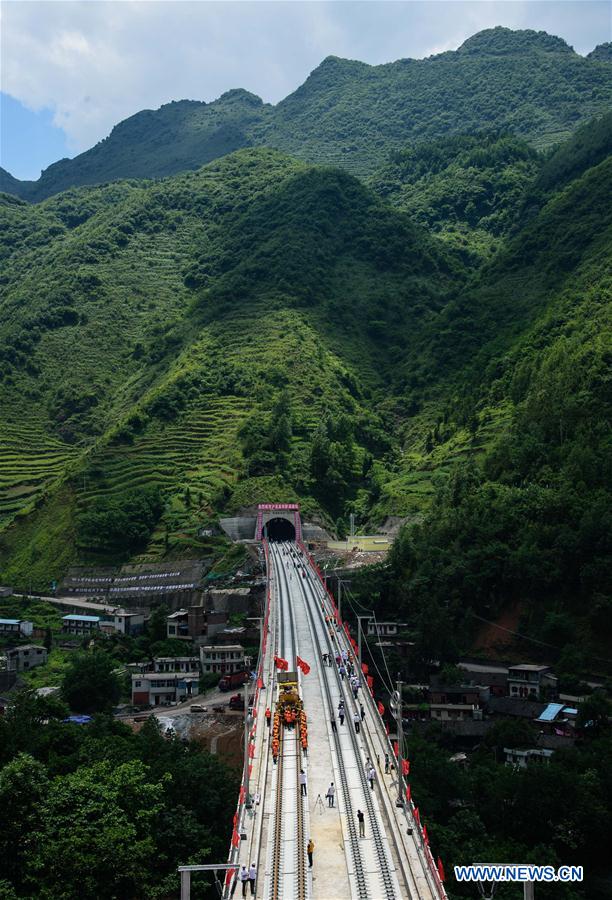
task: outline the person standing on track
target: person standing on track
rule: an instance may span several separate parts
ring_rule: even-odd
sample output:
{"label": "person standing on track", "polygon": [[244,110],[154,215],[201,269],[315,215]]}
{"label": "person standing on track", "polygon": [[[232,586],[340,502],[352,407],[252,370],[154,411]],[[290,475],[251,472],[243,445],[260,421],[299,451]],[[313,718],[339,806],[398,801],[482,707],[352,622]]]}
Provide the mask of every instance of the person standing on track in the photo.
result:
{"label": "person standing on track", "polygon": [[313,854],[315,846],[314,842],[310,837],[307,846],[307,854],[308,858],[309,868],[312,868],[313,864]]}
{"label": "person standing on track", "polygon": [[335,791],[335,787],[333,782],[331,782],[326,794],[326,798],[328,799],[328,807],[333,808],[334,806]]}
{"label": "person standing on track", "polygon": [[364,721],[365,717],[365,710],[363,704],[360,704],[360,713],[362,722]]}
{"label": "person standing on track", "polygon": [[330,719],[332,731],[337,732],[337,727],[334,715],[332,714]]}
{"label": "person standing on track", "polygon": [[301,788],[301,796],[307,797],[307,778],[302,768],[300,772],[299,780]]}
{"label": "person standing on track", "polygon": [[372,791],[374,790],[375,770],[373,766],[371,766],[368,772],[367,776],[370,783],[370,787]]}
{"label": "person standing on track", "polygon": [[270,727],[271,719],[271,711],[268,706],[268,708],[266,708],[265,713],[266,723],[268,728]]}
{"label": "person standing on track", "polygon": [[249,880],[251,892],[251,896],[255,896],[255,886],[257,874],[256,864],[252,861],[249,871]]}
{"label": "person standing on track", "polygon": [[356,734],[357,733],[358,735],[360,731],[360,727],[361,719],[360,714],[356,711],[353,716],[353,720]]}
{"label": "person standing on track", "polygon": [[247,884],[249,880],[249,872],[247,868],[243,865],[240,871],[239,876],[242,886],[242,897],[246,899],[246,890]]}
{"label": "person standing on track", "polygon": [[390,761],[389,754],[385,752],[385,774],[389,774],[390,768]]}
{"label": "person standing on track", "polygon": [[364,813],[358,809],[357,814],[358,821],[359,825],[359,834],[360,838],[365,838],[365,820]]}

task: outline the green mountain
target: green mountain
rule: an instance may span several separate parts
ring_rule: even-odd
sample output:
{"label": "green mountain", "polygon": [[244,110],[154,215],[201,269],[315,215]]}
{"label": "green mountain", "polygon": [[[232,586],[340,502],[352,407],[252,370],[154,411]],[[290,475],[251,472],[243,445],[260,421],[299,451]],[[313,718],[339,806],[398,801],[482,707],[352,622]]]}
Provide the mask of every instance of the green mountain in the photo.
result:
{"label": "green mountain", "polygon": [[[267,149],[242,150],[198,170],[156,182],[132,181],[71,190],[34,206],[3,196],[1,349],[0,560],[4,579],[24,582],[26,574],[43,585],[77,559],[142,558],[223,550],[217,539],[199,539],[200,526],[252,502],[300,497],[306,510],[331,526],[351,511],[372,528],[389,515],[407,517],[421,535],[437,535],[448,515],[458,541],[463,533],[476,572],[490,571],[482,546],[470,544],[475,523],[443,486],[454,483],[467,504],[481,497],[472,514],[494,522],[485,504],[521,510],[514,521],[517,553],[536,526],[576,496],[545,539],[564,548],[564,533],[588,529],[609,489],[602,460],[608,450],[606,376],[609,300],[611,135],[609,115],[586,126],[544,162],[514,138],[483,137],[480,157],[471,138],[459,138],[400,154],[397,196],[413,190],[410,212],[388,206],[369,188],[342,171],[315,167]],[[475,268],[435,211],[435,178],[450,192],[447,207],[465,213],[453,185],[470,168],[488,200],[499,190],[497,251]],[[605,593],[595,551],[583,537],[581,565],[592,572],[575,597]],[[546,591],[564,597],[569,580],[565,561],[551,576]],[[532,555],[536,569],[546,553],[537,544]],[[419,532],[433,505],[436,520]]]}
{"label": "green mountain", "polygon": [[541,169],[541,159],[538,153],[525,142],[507,135],[490,133],[439,138],[435,142],[412,145],[393,154],[389,162],[370,177],[367,182],[387,203],[406,212],[415,222],[445,238],[471,261],[477,263],[498,249],[514,224],[528,187]]}
{"label": "green mountain", "polygon": [[612,231],[609,198],[612,185],[612,116],[586,127],[548,159],[526,194],[521,218],[501,250],[419,336],[420,345],[405,362],[405,400],[417,413],[403,425],[403,454],[395,476],[384,482],[373,515],[406,514],[412,522],[396,545],[380,604],[406,615],[416,628],[424,658],[452,659],[459,648],[468,646],[480,619],[493,620],[510,605],[522,611],[519,631],[541,642],[531,653],[559,651],[559,671],[575,679],[586,671],[606,671],[611,632],[610,602],[612,481],[610,477],[611,353],[612,343],[610,258]]}
{"label": "green mountain", "polygon": [[242,89],[228,92],[211,104],[185,100],[138,113],[114,128],[109,137],[73,160],[62,160],[46,169],[37,182],[18,182],[7,173],[0,171],[0,188],[34,202],[73,186],[102,183],[121,178],[159,178],[198,167],[229,152],[252,145],[273,147],[309,162],[334,165],[363,177],[386,163],[391,152],[405,150],[405,146],[459,134],[509,131],[538,149],[550,147],[564,140],[587,120],[609,108],[612,100],[612,66],[608,45],[602,45],[583,59],[562,40],[543,32],[515,31],[499,27],[475,34],[458,49],[420,60],[404,59],[378,66],[332,57],[325,59],[296,91],[273,108]]}
{"label": "green mountain", "polygon": [[74,186],[92,185],[124,178],[157,178],[198,168],[207,162],[252,144],[249,134],[252,127],[269,110],[258,97],[243,90],[230,90],[212,103],[186,100],[165,104],[158,110],[143,110],[115,126],[108,137],[89,150],[72,159],[63,159],[49,166],[36,182],[19,182],[4,170],[0,170],[0,189],[35,202]]}
{"label": "green mountain", "polygon": [[[368,496],[374,460],[392,449],[387,425],[372,400],[390,380],[394,356],[402,355],[420,321],[439,311],[466,277],[462,263],[443,243],[414,226],[406,215],[388,208],[357,180],[342,172],[311,167],[270,150],[246,150],[193,172],[155,183],[127,182],[70,191],[33,206],[6,196],[3,201],[3,265],[0,337],[2,432],[0,510],[5,531],[2,552],[5,578],[19,580],[26,572],[45,583],[74,559],[143,553],[149,558],[205,547],[195,534],[218,510],[280,495],[301,495],[306,507],[333,519],[343,512],[348,497]],[[126,519],[136,523],[126,545]]]}

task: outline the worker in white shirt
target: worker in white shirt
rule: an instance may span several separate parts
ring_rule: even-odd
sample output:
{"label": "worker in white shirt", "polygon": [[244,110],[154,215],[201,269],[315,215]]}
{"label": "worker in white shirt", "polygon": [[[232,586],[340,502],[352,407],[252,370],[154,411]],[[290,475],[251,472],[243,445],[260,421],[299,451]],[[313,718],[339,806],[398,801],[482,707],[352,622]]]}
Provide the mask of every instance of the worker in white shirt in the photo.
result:
{"label": "worker in white shirt", "polygon": [[252,862],[248,873],[251,892],[251,896],[255,896],[255,886],[257,874],[256,864]]}

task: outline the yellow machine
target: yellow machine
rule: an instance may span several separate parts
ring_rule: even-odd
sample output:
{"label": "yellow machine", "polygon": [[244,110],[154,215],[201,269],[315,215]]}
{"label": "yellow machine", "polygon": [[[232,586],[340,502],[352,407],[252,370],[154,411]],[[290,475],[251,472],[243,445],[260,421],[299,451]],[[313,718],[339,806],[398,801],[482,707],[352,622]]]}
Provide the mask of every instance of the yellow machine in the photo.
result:
{"label": "yellow machine", "polygon": [[303,703],[299,695],[297,672],[285,672],[278,675],[278,693],[272,728],[272,753],[275,761],[278,755],[280,747],[280,732],[282,727],[290,729],[297,728],[302,751],[306,754],[308,745],[307,734],[307,718],[303,708]]}

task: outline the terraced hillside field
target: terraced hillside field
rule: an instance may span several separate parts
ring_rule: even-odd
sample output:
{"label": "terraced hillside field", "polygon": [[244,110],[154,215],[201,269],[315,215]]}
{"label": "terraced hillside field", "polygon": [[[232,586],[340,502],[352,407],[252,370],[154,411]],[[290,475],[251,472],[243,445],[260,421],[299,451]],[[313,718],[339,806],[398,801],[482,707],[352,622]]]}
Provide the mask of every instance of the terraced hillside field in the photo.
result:
{"label": "terraced hillside field", "polygon": [[64,478],[72,462],[78,461],[80,451],[45,432],[44,422],[31,420],[17,424],[4,421],[0,435],[0,531],[6,528],[17,515],[25,515],[39,507],[46,497]]}

